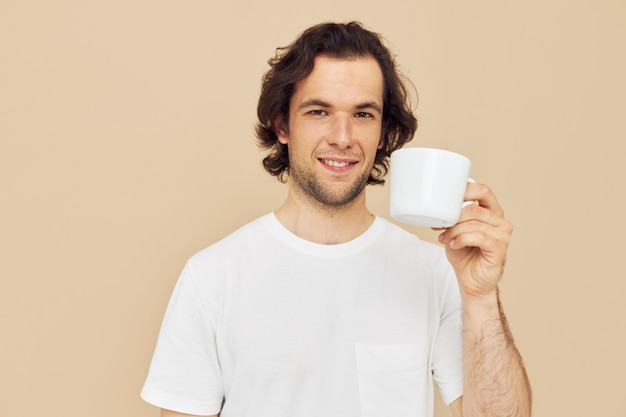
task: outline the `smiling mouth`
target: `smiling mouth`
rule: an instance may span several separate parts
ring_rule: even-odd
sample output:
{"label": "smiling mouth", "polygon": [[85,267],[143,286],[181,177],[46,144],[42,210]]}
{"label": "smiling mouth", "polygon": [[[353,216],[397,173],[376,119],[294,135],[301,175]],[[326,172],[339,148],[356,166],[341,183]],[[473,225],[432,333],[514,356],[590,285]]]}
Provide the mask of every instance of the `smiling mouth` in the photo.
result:
{"label": "smiling mouth", "polygon": [[340,168],[349,166],[349,165],[353,164],[352,162],[344,161],[339,161],[327,159],[321,159],[322,162],[327,165],[332,167],[336,167]]}

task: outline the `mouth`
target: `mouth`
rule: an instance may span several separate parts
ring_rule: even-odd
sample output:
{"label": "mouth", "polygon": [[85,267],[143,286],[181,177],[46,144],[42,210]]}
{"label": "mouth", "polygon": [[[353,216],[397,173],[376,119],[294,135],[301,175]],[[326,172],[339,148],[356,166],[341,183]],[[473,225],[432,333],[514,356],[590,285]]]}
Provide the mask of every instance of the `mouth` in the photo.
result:
{"label": "mouth", "polygon": [[321,162],[326,165],[331,167],[338,168],[344,168],[349,166],[355,164],[355,162],[349,161],[341,161],[329,159],[320,159]]}

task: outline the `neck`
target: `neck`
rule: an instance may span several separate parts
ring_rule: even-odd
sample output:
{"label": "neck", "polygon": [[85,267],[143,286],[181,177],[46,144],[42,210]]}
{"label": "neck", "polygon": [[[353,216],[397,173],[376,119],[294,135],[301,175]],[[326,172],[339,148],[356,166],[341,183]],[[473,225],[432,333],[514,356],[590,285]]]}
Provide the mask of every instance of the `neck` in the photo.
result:
{"label": "neck", "polygon": [[357,198],[348,204],[337,207],[330,206],[319,203],[302,202],[294,197],[293,193],[289,194],[285,202],[275,213],[278,220],[289,230],[296,235],[311,242],[323,244],[338,244],[347,242],[357,237],[366,231],[374,220],[374,215],[368,211],[365,202],[365,189]]}

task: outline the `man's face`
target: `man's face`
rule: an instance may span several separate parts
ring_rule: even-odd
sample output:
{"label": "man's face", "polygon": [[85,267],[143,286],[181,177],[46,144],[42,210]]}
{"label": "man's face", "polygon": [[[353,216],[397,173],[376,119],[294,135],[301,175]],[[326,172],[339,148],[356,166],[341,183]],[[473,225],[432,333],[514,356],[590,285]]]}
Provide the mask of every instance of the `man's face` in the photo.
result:
{"label": "man's face", "polygon": [[372,169],[376,153],[382,146],[381,137],[383,102],[383,76],[378,64],[373,57],[363,57],[352,60],[330,58],[322,55],[316,58],[314,68],[310,75],[298,83],[290,103],[288,128],[280,127],[278,137],[280,142],[288,145],[290,164],[289,170],[291,189],[301,197],[308,199],[313,198],[324,205],[341,206],[349,203],[357,198],[364,198],[363,192]]}

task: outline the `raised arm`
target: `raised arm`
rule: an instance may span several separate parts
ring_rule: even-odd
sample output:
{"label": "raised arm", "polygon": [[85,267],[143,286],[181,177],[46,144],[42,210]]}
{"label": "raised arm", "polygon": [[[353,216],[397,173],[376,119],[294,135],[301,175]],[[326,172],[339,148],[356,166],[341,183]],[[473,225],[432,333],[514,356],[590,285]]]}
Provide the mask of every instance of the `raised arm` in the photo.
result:
{"label": "raised arm", "polygon": [[516,347],[500,302],[498,284],[503,272],[512,226],[504,217],[503,211],[489,187],[483,184],[468,184],[467,200],[475,200],[479,203],[465,207],[458,224],[442,233],[439,239],[446,247],[446,253],[457,275],[463,303],[464,381],[464,396],[451,405],[455,417],[527,417],[531,415],[531,389],[521,356]]}

